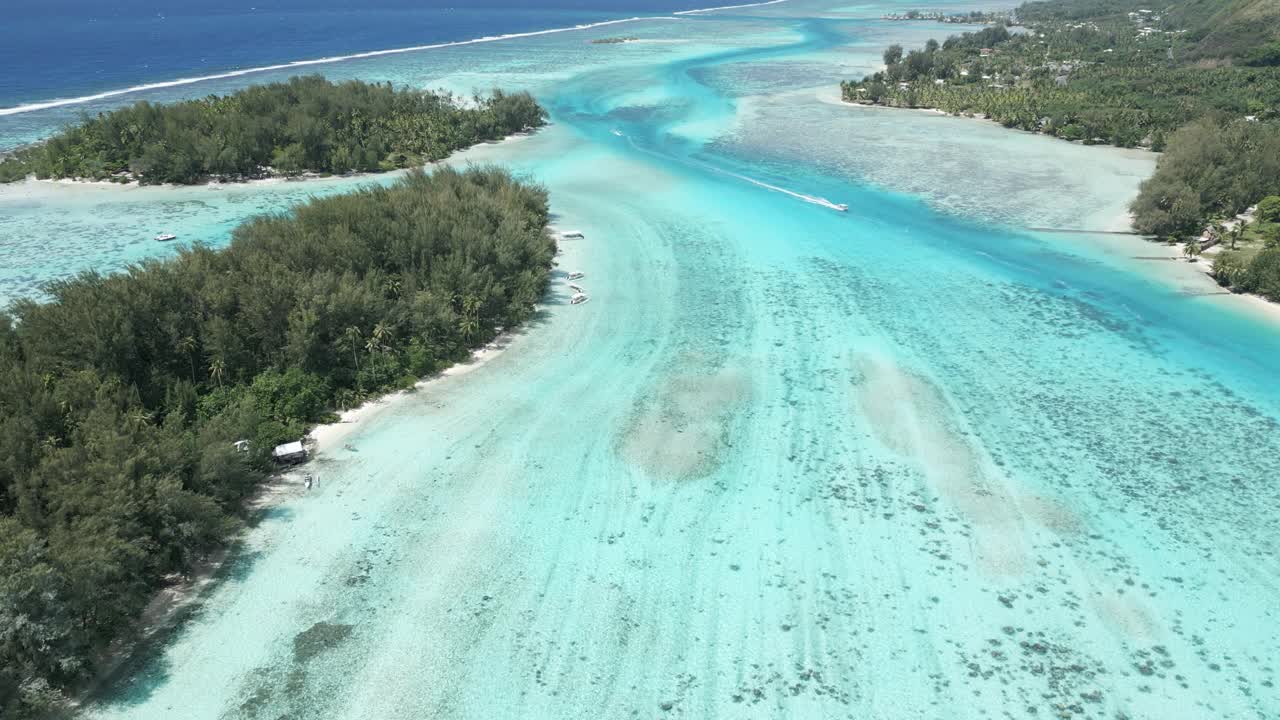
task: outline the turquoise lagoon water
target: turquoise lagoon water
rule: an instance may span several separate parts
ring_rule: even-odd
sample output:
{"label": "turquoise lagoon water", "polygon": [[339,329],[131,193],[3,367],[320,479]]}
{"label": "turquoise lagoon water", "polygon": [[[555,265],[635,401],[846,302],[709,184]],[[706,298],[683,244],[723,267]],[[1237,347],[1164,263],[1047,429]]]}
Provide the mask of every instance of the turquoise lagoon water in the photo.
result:
{"label": "turquoise lagoon water", "polygon": [[[494,84],[533,89],[553,111],[555,125],[528,139],[475,149],[457,161],[504,161],[549,186],[561,224],[585,230],[586,240],[566,242],[560,270],[582,269],[592,302],[571,307],[560,275],[538,319],[489,362],[394,403],[316,461],[319,490],[290,492],[246,537],[243,550],[182,629],[87,708],[93,718],[633,718],[1044,718],[1267,718],[1280,714],[1276,677],[1280,448],[1280,333],[1170,264],[1141,242],[1025,231],[1025,227],[1113,228],[1152,158],[1008,132],[986,124],[918,113],[847,109],[829,103],[829,80],[873,65],[884,41],[920,42],[937,28],[876,21],[889,6],[803,2],[627,27],[651,42],[601,48],[567,35],[334,65],[326,73],[464,88]],[[0,190],[7,294],[28,293],[42,280],[89,267],[108,268],[169,250],[144,240],[162,228],[218,244],[239,218],[367,179],[215,189],[84,189],[45,185]],[[15,137],[42,127],[34,113],[0,126]],[[765,186],[850,205],[843,214]]]}

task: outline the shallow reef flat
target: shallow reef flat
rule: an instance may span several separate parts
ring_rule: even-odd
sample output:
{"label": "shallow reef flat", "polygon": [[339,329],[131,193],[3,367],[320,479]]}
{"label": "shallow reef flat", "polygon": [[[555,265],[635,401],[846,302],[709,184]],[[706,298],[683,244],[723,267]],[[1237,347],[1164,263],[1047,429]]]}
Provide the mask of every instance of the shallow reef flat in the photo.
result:
{"label": "shallow reef flat", "polygon": [[[625,34],[656,41],[597,46],[570,35],[332,66],[335,71],[427,84],[531,88],[553,112],[553,127],[517,142],[476,148],[456,161],[502,161],[548,186],[558,222],[586,234],[569,242],[539,316],[498,355],[469,373],[445,378],[387,407],[314,462],[320,488],[284,497],[246,537],[235,562],[179,632],[105,691],[85,712],[89,718],[635,718],[1265,718],[1280,714],[1276,675],[1280,449],[1280,335],[1274,325],[1192,293],[1135,245],[1025,229],[1075,223],[1102,230],[1122,214],[1151,158],[1015,135],[969,120],[840,107],[817,96],[845,68],[874,64],[891,6],[804,1],[626,27]],[[141,198],[129,213],[148,230],[166,222],[166,204],[213,190],[103,190]],[[236,210],[189,211],[190,233],[216,241]],[[243,195],[246,210],[287,203],[283,188],[219,189]],[[568,306],[568,270],[583,270],[591,303]],[[33,218],[74,200],[40,199]],[[85,266],[69,252],[58,272]],[[845,213],[803,198],[849,205]]]}

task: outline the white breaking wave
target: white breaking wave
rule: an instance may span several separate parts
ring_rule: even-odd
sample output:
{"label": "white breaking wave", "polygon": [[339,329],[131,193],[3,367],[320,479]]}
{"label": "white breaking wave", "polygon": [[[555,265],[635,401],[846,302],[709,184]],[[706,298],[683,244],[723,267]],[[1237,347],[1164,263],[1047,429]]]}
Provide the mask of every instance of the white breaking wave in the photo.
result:
{"label": "white breaking wave", "polygon": [[720,7],[679,11],[672,14],[676,15],[689,15],[736,9],[756,7],[779,4],[790,0],[767,0],[769,1],[746,4],[725,6]]}
{"label": "white breaking wave", "polygon": [[[215,74],[150,83],[73,98],[57,99],[5,108],[0,108],[0,117],[90,102],[133,93],[243,76],[251,74],[341,62],[352,60],[523,38],[578,31],[625,23],[676,19],[670,16],[650,16],[620,19],[545,30],[485,37],[467,40],[364,52],[347,55],[295,61],[252,68],[229,71]],[[671,15],[680,16],[778,4],[790,0],[770,0],[764,2],[680,11]]]}
{"label": "white breaking wave", "polygon": [[202,76],[151,83],[79,97],[38,102],[0,109],[0,116],[12,115],[89,102],[133,93],[238,77],[258,73],[342,62],[352,60],[501,41],[585,30],[619,24],[644,21],[670,21],[678,18],[667,16],[653,16],[612,20],[561,28],[484,37],[475,39],[384,50],[369,51],[347,55],[305,60],[230,71]]}

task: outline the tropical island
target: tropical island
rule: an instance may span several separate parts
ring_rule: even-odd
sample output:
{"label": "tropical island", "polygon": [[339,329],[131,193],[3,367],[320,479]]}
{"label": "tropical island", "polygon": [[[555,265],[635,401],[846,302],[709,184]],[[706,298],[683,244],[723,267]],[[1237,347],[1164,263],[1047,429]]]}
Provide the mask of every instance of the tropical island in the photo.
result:
{"label": "tropical island", "polygon": [[1060,0],[1024,4],[1017,12],[1027,31],[1014,33],[1002,24],[928,43],[910,52],[895,44],[884,51],[885,69],[858,80],[842,82],[842,99],[851,103],[940,110],[951,114],[988,118],[1009,127],[1084,143],[1143,148],[1163,153],[1154,176],[1145,182],[1132,207],[1136,231],[1170,241],[1185,241],[1189,258],[1228,238],[1228,229],[1236,226],[1231,249],[1218,254],[1223,267],[1213,275],[1224,285],[1280,301],[1280,249],[1264,221],[1246,232],[1247,216],[1234,219],[1268,196],[1280,194],[1280,8],[1263,0],[1234,0],[1219,6],[1185,0],[1154,10],[1139,1]]}
{"label": "tropical island", "polygon": [[140,611],[170,573],[183,573],[227,540],[245,520],[244,501],[271,471],[271,448],[371,396],[404,387],[469,355],[469,351],[528,318],[547,284],[556,244],[548,232],[548,193],[497,168],[438,169],[430,175],[416,170],[394,184],[311,201],[286,215],[258,217],[237,228],[227,249],[196,247],[107,276],[92,272],[50,284],[48,303],[22,299],[0,318],[0,571],[0,715],[32,717],[61,706],[66,692],[93,675],[104,647],[131,628]]}
{"label": "tropical island", "polygon": [[213,179],[232,181],[307,173],[379,172],[424,165],[444,158],[457,150],[545,125],[546,113],[528,93],[507,94],[499,90],[463,101],[447,93],[394,88],[389,84],[375,84],[354,80],[335,84],[320,76],[304,76],[283,82],[249,87],[234,93],[163,105],[144,102],[88,118],[39,144],[20,149],[0,162],[0,182],[14,182],[32,175],[42,179],[110,180],[120,182],[195,184]]}

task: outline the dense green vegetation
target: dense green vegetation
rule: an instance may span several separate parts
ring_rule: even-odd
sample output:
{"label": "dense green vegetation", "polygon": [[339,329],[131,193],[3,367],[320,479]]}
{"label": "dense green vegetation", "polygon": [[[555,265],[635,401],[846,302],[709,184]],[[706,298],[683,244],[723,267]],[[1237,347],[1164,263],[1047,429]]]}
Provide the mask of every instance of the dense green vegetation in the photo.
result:
{"label": "dense green vegetation", "polygon": [[1280,302],[1280,195],[1273,195],[1265,198],[1258,204],[1254,222],[1235,233],[1228,233],[1227,247],[1214,258],[1213,275],[1222,286],[1245,292],[1257,293],[1273,301]]}
{"label": "dense green vegetation", "polygon": [[1280,193],[1280,124],[1231,120],[1217,116],[1202,118],[1188,124],[1172,134],[1154,176],[1144,182],[1133,207],[1136,230],[1158,236],[1185,237],[1199,235],[1209,220],[1218,216],[1235,216],[1266,195]]}
{"label": "dense green vegetation", "polygon": [[[167,573],[187,571],[198,557],[222,543],[238,524],[244,499],[267,471],[274,444],[300,438],[308,425],[371,394],[403,386],[466,355],[467,351],[528,318],[547,281],[554,251],[545,190],[515,180],[503,170],[414,172],[396,184],[313,201],[287,215],[256,218],[239,227],[228,249],[191,248],[170,261],[151,261],[114,275],[86,274],[48,286],[50,302],[21,301],[0,317],[0,717],[22,717],[59,702],[62,692],[92,673],[94,653],[128,627]],[[251,441],[247,453],[232,446],[243,438]]]}
{"label": "dense green vegetation", "polygon": [[860,81],[842,83],[845,100],[903,107],[930,107],[956,114],[981,114],[1010,127],[1086,142],[1163,149],[1168,134],[1192,120],[1218,113],[1233,117],[1253,116],[1260,120],[1280,120],[1280,68],[1231,65],[1208,67],[1168,59],[1180,41],[1181,35],[1139,34],[1134,23],[1127,20],[1113,24],[1058,23],[1034,26],[1031,33],[1011,33],[1000,25],[953,37],[901,55],[884,70]]}
{"label": "dense green vegetation", "polygon": [[[845,101],[904,107],[930,107],[957,114],[985,116],[1011,127],[1077,141],[1164,151],[1154,176],[1145,183],[1132,207],[1137,231],[1172,240],[1197,237],[1210,222],[1236,215],[1266,195],[1280,192],[1280,4],[1272,0],[1181,0],[1154,5],[1140,0],[1046,0],[1024,4],[1017,13],[1027,32],[1011,32],[1001,25],[929,43],[923,48],[906,52],[897,45],[885,51],[886,70],[841,85]],[[1267,252],[1248,255],[1234,254],[1224,263],[1259,263],[1254,282],[1236,282],[1234,288],[1263,288],[1275,263]],[[1246,274],[1224,272],[1220,277],[1246,278]]]}
{"label": "dense green vegetation", "polygon": [[1280,5],[1273,0],[1181,0],[1171,3],[1154,3],[1144,0],[1043,0],[1023,4],[1018,13],[1025,22],[1038,23],[1057,21],[1091,21],[1104,22],[1129,19],[1129,13],[1147,13],[1144,23],[1160,30],[1185,31],[1186,38],[1180,38],[1179,48],[1195,59],[1210,58],[1246,59],[1260,48],[1280,41]]}
{"label": "dense green vegetation", "polygon": [[456,150],[545,124],[545,112],[528,93],[508,94],[498,91],[463,104],[451,96],[354,81],[334,84],[318,76],[295,77],[286,82],[250,87],[232,94],[157,106],[144,102],[89,118],[38,145],[22,149],[0,163],[0,182],[19,180],[33,173],[41,178],[61,178],[137,180],[142,183],[198,183],[210,178],[241,179],[276,174],[369,172],[416,166],[444,158]]}

